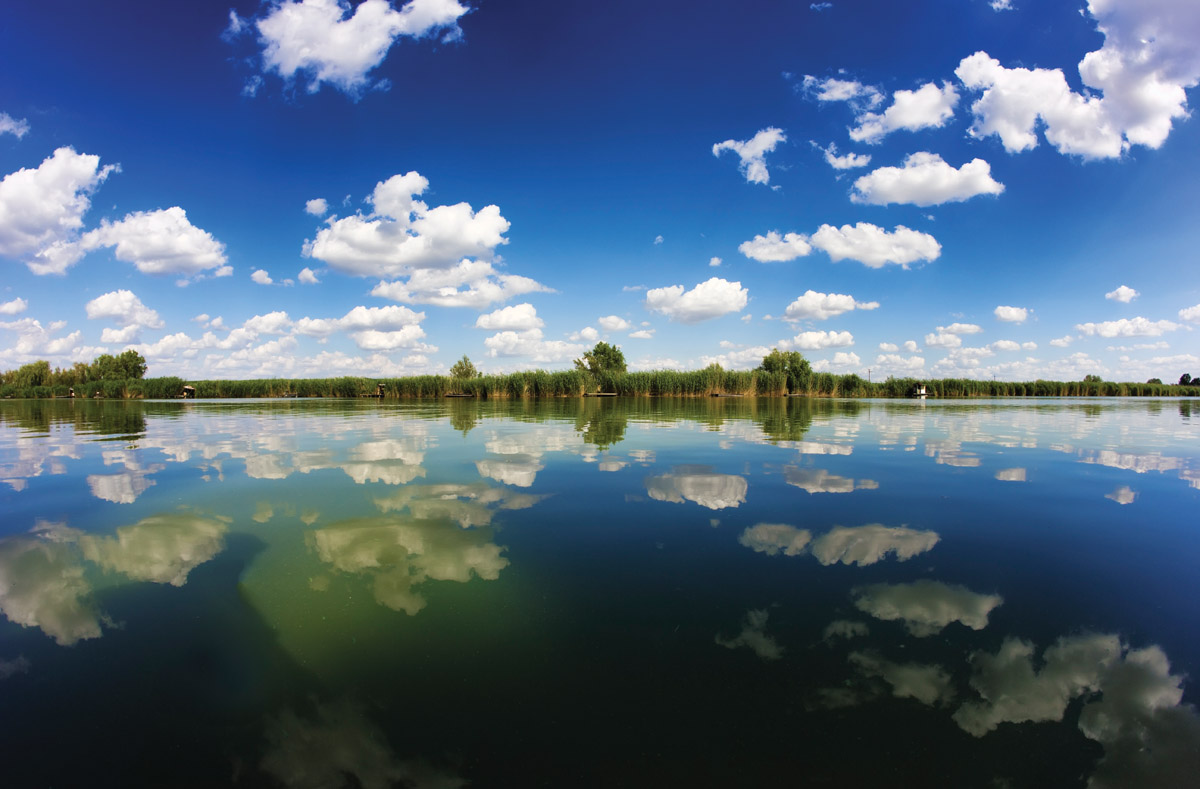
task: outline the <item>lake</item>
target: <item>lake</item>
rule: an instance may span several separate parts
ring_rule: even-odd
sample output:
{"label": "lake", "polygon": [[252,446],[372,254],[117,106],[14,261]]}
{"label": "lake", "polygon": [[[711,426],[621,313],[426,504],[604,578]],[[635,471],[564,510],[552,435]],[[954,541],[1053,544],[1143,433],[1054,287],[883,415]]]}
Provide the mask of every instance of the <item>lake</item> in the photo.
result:
{"label": "lake", "polygon": [[289,787],[642,786],[1190,786],[1200,772],[1200,626],[1200,401],[1155,399],[914,401],[703,398],[686,400],[360,401],[0,402],[0,782],[5,786],[285,786]]}

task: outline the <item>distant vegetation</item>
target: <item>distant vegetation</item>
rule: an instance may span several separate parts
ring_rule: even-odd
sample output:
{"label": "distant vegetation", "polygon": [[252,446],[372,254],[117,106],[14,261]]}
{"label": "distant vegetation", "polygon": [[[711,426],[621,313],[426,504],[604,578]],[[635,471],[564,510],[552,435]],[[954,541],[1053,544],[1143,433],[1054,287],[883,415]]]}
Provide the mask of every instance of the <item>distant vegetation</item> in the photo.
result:
{"label": "distant vegetation", "polygon": [[1098,396],[1200,396],[1200,385],[1185,373],[1174,386],[1153,379],[1146,383],[1108,382],[1093,374],[1080,381],[1043,381],[1016,382],[963,379],[890,378],[881,382],[869,382],[858,376],[815,372],[800,352],[772,350],[755,370],[729,372],[716,363],[702,370],[627,372],[623,353],[615,346],[601,342],[575,362],[575,369],[553,372],[538,370],[500,375],[480,374],[466,356],[454,364],[450,374],[389,378],[346,377],[301,379],[187,380],[174,377],[144,379],[146,360],[134,351],[100,356],[91,364],[76,363],[71,369],[53,369],[43,360],[0,374],[0,398],[68,397],[73,387],[76,397],[164,399],[182,396],[184,385],[192,385],[198,398],[314,397],[349,398],[380,396],[387,398],[443,397],[449,394],[465,394],[482,398],[579,397],[593,393],[610,393],[623,396],[709,396],[714,395],[902,398],[910,396],[918,384],[924,384],[929,398]]}

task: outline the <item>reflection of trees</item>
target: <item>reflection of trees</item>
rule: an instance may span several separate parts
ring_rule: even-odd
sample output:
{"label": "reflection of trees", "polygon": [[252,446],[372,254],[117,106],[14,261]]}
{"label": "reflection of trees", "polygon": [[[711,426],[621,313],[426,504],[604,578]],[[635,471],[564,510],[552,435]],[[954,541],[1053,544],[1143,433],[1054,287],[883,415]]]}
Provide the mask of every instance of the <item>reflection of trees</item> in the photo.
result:
{"label": "reflection of trees", "polygon": [[135,401],[89,400],[84,399],[68,400],[45,400],[32,399],[7,402],[0,409],[0,425],[14,425],[26,431],[43,434],[49,433],[52,426],[72,425],[77,433],[88,433],[109,436],[137,437],[146,432],[146,415],[149,409],[159,414],[165,409],[177,414],[183,404],[163,403],[146,404]]}
{"label": "reflection of trees", "polygon": [[813,402],[807,398],[772,398],[764,401],[758,411],[757,419],[764,433],[773,441],[801,441],[813,422]]}
{"label": "reflection of trees", "polygon": [[583,399],[580,411],[575,421],[575,431],[582,433],[584,441],[603,450],[623,440],[628,422],[626,409],[614,399],[603,398]]}
{"label": "reflection of trees", "polygon": [[468,399],[452,398],[447,405],[449,412],[449,420],[452,428],[466,436],[479,422],[479,411],[477,401],[472,398]]}

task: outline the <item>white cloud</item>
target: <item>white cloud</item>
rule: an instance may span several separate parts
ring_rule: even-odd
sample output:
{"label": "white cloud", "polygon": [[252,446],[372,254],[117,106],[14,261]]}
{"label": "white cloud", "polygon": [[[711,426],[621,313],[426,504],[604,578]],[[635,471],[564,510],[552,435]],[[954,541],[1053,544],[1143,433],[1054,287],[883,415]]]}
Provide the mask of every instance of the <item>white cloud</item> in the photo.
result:
{"label": "white cloud", "polygon": [[100,226],[84,234],[77,245],[81,254],[103,247],[112,247],[117,260],[132,263],[141,273],[156,275],[167,274],[196,275],[210,269],[218,269],[226,264],[225,247],[208,232],[192,225],[183,208],[176,207],[148,212],[133,212],[116,222],[103,220]]}
{"label": "white cloud", "polygon": [[809,254],[812,250],[805,235],[790,232],[782,237],[778,231],[771,231],[764,235],[756,235],[752,240],[744,242],[737,249],[745,256],[760,262],[785,262]]}
{"label": "white cloud", "polygon": [[1025,308],[1001,305],[995,308],[994,313],[995,317],[1000,321],[1016,323],[1022,323],[1028,318],[1028,310]]}
{"label": "white cloud", "polygon": [[368,215],[356,214],[342,218],[331,216],[314,240],[304,243],[303,254],[323,261],[343,272],[358,276],[401,276],[425,269],[442,270],[452,268],[465,258],[492,259],[497,246],[508,242],[502,235],[511,227],[496,205],[489,205],[476,212],[465,202],[431,208],[416,198],[428,188],[428,181],[417,172],[412,171],[378,182],[369,200],[375,211]]}
{"label": "white cloud", "polygon": [[825,161],[833,168],[838,170],[853,169],[868,166],[871,160],[871,155],[856,154],[852,152],[841,156],[837,155],[837,149],[835,144],[831,143],[828,148],[822,149]]}
{"label": "white cloud", "polygon": [[1181,320],[1189,322],[1200,322],[1200,304],[1179,310],[1178,316]]}
{"label": "white cloud", "polygon": [[0,315],[16,315],[26,310],[28,305],[27,299],[19,298],[14,299],[0,304]]}
{"label": "white cloud", "polygon": [[610,315],[598,318],[598,322],[601,328],[605,331],[623,331],[631,328],[631,325],[625,320],[615,315]]}
{"label": "white cloud", "polygon": [[660,245],[664,243],[664,239],[662,235],[657,235],[652,243],[655,245]]}
{"label": "white cloud", "polygon": [[894,343],[883,342],[879,343],[879,350],[893,353],[899,350],[898,346]]}
{"label": "white cloud", "polygon": [[483,261],[464,260],[450,269],[418,269],[405,281],[381,282],[371,291],[371,295],[402,302],[428,304],[446,307],[465,307],[482,309],[494,303],[506,301],[514,297],[534,292],[553,292],[553,290],[527,277],[499,273],[490,262]]}
{"label": "white cloud", "polygon": [[1143,317],[1139,316],[1132,319],[1122,319],[1097,323],[1076,324],[1076,330],[1088,336],[1098,336],[1108,338],[1138,336],[1160,336],[1166,332],[1180,329],[1180,325],[1167,320],[1151,321]]}
{"label": "white cloud", "polygon": [[776,660],[782,657],[784,650],[773,638],[764,632],[768,617],[768,610],[762,609],[747,611],[741,632],[735,637],[728,639],[718,634],[715,639],[717,644],[727,648],[732,649],[744,646],[749,648],[759,657],[765,660]]}
{"label": "white cloud", "polygon": [[938,128],[951,118],[958,100],[958,93],[952,84],[944,83],[941,90],[931,81],[914,91],[900,90],[893,93],[893,103],[882,113],[864,113],[857,118],[858,126],[848,132],[852,140],[876,144],[886,135],[897,130],[915,131],[924,128]]}
{"label": "white cloud", "polygon": [[853,296],[846,294],[820,293],[810,289],[788,305],[782,318],[786,321],[823,320],[834,317],[855,309],[873,310],[879,307],[879,302],[860,302],[855,300]]}
{"label": "white cloud", "polygon": [[739,543],[758,552],[773,556],[781,553],[786,556],[800,556],[806,552],[806,547],[811,540],[810,531],[783,524],[760,523],[746,529],[739,537]]}
{"label": "white cloud", "polygon": [[837,564],[865,566],[876,563],[893,554],[897,561],[904,561],[930,550],[937,544],[940,538],[936,532],[910,529],[905,527],[888,527],[881,524],[870,524],[857,527],[836,527],[814,540],[810,549],[814,557],[823,565]]}
{"label": "white cloud", "polygon": [[710,257],[709,266],[712,267],[719,267],[723,262],[721,258],[716,256]]}
{"label": "white cloud", "polygon": [[[727,352],[719,355],[701,355],[700,366],[704,367],[714,363],[720,364],[722,368],[729,370],[749,370],[758,366],[771,349],[765,346],[755,346]],[[682,369],[680,365],[674,364],[669,369]],[[730,348],[735,346],[722,344],[722,347]]]}
{"label": "white cloud", "polygon": [[11,134],[20,139],[29,131],[29,125],[26,119],[15,119],[6,113],[0,112],[0,134]]}
{"label": "white cloud", "polygon": [[786,141],[786,136],[782,130],[774,127],[769,127],[759,131],[752,139],[744,141],[728,140],[713,145],[712,149],[713,155],[718,157],[726,150],[732,151],[740,157],[739,169],[749,183],[768,184],[769,174],[765,161],[765,155],[773,151],[779,143]]}
{"label": "white cloud", "polygon": [[1158,149],[1170,133],[1174,119],[1188,116],[1186,89],[1200,83],[1200,54],[1194,44],[1200,34],[1200,6],[1190,2],[1127,0],[1090,0],[1088,8],[1105,40],[1101,49],[1086,54],[1077,66],[1086,93],[1072,92],[1061,69],[1006,69],[982,50],[963,60],[955,73],[967,88],[983,92],[972,108],[976,119],[970,133],[981,138],[995,133],[1009,152],[1035,148],[1040,118],[1047,141],[1062,153],[1091,158],[1116,158],[1134,144]]}
{"label": "white cloud", "polygon": [[319,284],[319,280],[311,268],[305,267],[299,272],[298,277],[299,282],[303,284]]}
{"label": "white cloud", "polygon": [[475,323],[475,327],[494,331],[505,330],[522,331],[544,327],[544,321],[537,316],[536,310],[532,304],[523,303],[499,309],[491,313],[479,316]]}
{"label": "white cloud", "polygon": [[934,635],[953,622],[959,622],[974,630],[980,630],[986,627],[989,613],[1004,602],[1001,596],[975,593],[961,586],[954,586],[926,579],[922,579],[910,584],[877,584],[854,589],[855,607],[876,618],[887,621],[902,620],[911,635],[918,637]]}
{"label": "white cloud", "polygon": [[1016,351],[1021,349],[1021,345],[1015,341],[1007,340],[999,340],[990,344],[990,349],[998,351]]}
{"label": "white cloud", "polygon": [[83,215],[90,209],[90,196],[111,173],[119,171],[119,165],[99,166],[99,156],[76,153],[71,147],[61,147],[34,169],[21,169],[0,179],[0,255],[21,260],[36,274],[61,274],[80,257],[71,249],[83,224]]}
{"label": "white cloud", "polygon": [[810,75],[805,75],[802,85],[805,90],[819,101],[843,101],[855,106],[870,108],[877,106],[882,102],[883,96],[876,88],[851,80],[840,80],[835,78],[819,79]]}
{"label": "white cloud", "polygon": [[1123,303],[1129,303],[1140,295],[1139,291],[1124,285],[1122,285],[1114,290],[1105,294],[1105,298]]}
{"label": "white cloud", "polygon": [[647,477],[644,481],[648,495],[654,500],[676,503],[693,502],[712,510],[737,507],[745,501],[748,485],[745,477],[717,473],[704,466],[682,466],[665,475]]}
{"label": "white cloud", "polygon": [[357,346],[365,350],[380,351],[392,351],[398,349],[412,349],[425,350],[429,348],[419,341],[426,336],[421,326],[404,326],[401,330],[383,331],[372,329],[352,333],[351,336]]}
{"label": "white cloud", "polygon": [[268,285],[273,284],[273,280],[265,270],[259,269],[253,271],[250,278],[254,282],[261,285]]}
{"label": "white cloud", "polygon": [[983,330],[981,326],[974,324],[969,324],[956,322],[948,326],[938,326],[936,331],[960,335],[967,334],[974,334],[981,333]]}
{"label": "white cloud", "polygon": [[[394,41],[400,37],[421,38],[440,30],[448,31],[445,38],[458,38],[457,20],[470,9],[453,0],[412,0],[397,11],[385,0],[365,0],[350,13],[350,6],[335,0],[282,0],[255,23],[262,48],[263,71],[273,71],[289,82],[302,72],[308,77],[308,92],[316,92],[324,82],[356,98],[369,83],[368,73],[381,64]],[[229,33],[237,35],[247,24],[232,14]]]}
{"label": "white cloud", "polygon": [[545,340],[541,329],[535,328],[518,332],[509,330],[502,331],[485,339],[484,344],[488,349],[488,357],[527,357],[536,362],[557,362],[568,361],[581,355],[586,349],[585,345],[557,340]]}
{"label": "white cloud", "polygon": [[645,302],[647,308],[660,313],[677,322],[688,324],[700,322],[743,310],[748,300],[748,291],[738,282],[730,282],[721,278],[713,277],[688,291],[681,285],[651,289],[647,291]]}
{"label": "white cloud", "polygon": [[323,198],[315,198],[310,200],[306,201],[305,208],[306,213],[319,217],[325,215],[328,211],[328,202]]}
{"label": "white cloud", "polygon": [[949,704],[954,698],[954,683],[949,673],[939,665],[911,663],[900,664],[885,660],[873,652],[853,652],[848,657],[849,662],[861,673],[869,677],[879,677],[892,686],[893,697],[902,698],[912,698],[928,706]]}
{"label": "white cloud", "polygon": [[890,263],[907,269],[910,263],[921,260],[933,261],[940,256],[941,246],[933,236],[899,225],[890,233],[879,227],[865,222],[860,222],[853,226],[844,224],[840,229],[824,223],[811,238],[813,246],[824,251],[836,262],[847,258],[861,262],[872,268],[880,268]]}
{"label": "white cloud", "polygon": [[816,350],[834,347],[848,347],[854,344],[853,334],[847,331],[806,331],[798,334],[790,340],[781,340],[779,344],[789,348],[796,348],[804,350]]}
{"label": "white cloud", "polygon": [[644,329],[633,332],[628,335],[630,339],[652,339],[656,330],[652,329]]}
{"label": "white cloud", "polygon": [[588,342],[594,342],[599,339],[599,331],[592,327],[588,326],[580,330],[569,335],[568,339],[574,342],[582,340]]}
{"label": "white cloud", "polygon": [[917,356],[904,357],[897,354],[879,354],[874,361],[874,366],[879,369],[879,373],[903,376],[919,375],[924,369],[926,361],[923,357]]}
{"label": "white cloud", "polygon": [[[142,327],[160,329],[165,325],[158,313],[141,302],[139,298],[129,290],[122,289],[104,294],[88,302],[85,307],[88,319],[110,319],[119,326],[135,329]],[[130,341],[127,337],[122,342]]]}
{"label": "white cloud", "polygon": [[935,153],[918,152],[908,155],[902,167],[881,167],[855,180],[851,198],[853,202],[877,205],[906,204],[925,206],[964,201],[979,195],[1003,193],[1004,186],[991,177],[990,166],[986,161],[976,158],[956,169]]}
{"label": "white cloud", "polygon": [[990,0],[989,4],[992,9],[997,12],[1003,11],[1012,10],[1011,0]]}

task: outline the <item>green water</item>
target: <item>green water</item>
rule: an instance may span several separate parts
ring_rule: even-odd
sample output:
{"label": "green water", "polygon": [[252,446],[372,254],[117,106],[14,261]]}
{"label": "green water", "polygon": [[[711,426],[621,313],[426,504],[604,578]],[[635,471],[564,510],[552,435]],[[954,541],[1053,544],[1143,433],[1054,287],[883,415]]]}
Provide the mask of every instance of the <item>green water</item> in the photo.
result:
{"label": "green water", "polygon": [[0,402],[0,740],[3,786],[1190,786],[1200,770],[1200,725],[1191,678],[1200,673],[1200,440],[1200,414],[1189,400],[849,401],[733,398],[675,400],[429,401]]}

